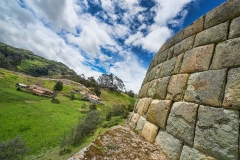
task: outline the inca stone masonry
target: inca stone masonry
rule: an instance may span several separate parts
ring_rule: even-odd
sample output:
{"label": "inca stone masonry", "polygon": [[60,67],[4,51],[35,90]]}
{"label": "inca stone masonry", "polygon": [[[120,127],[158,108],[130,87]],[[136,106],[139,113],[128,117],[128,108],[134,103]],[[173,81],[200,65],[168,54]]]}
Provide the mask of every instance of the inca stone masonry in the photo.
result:
{"label": "inca stone masonry", "polygon": [[240,95],[240,0],[229,0],[197,20],[189,26],[175,35],[164,44],[156,54],[151,63],[147,72],[140,91],[138,100],[135,105],[134,112],[130,118],[129,123],[132,127],[139,131],[142,136],[147,140],[157,145],[166,155],[171,160],[236,160],[240,159],[239,127]]}

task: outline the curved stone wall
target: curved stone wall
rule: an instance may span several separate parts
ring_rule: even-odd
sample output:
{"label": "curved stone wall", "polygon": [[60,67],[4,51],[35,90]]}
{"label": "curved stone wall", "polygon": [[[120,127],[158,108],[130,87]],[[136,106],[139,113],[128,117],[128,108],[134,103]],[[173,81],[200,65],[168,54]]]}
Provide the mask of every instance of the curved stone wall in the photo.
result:
{"label": "curved stone wall", "polygon": [[129,124],[141,133],[144,138],[156,144],[167,156],[170,160],[198,160],[206,159],[235,160],[239,160],[239,130],[240,90],[240,0],[229,0],[200,18],[189,26],[175,35],[164,44],[156,54],[151,63],[145,77],[131,118]]}

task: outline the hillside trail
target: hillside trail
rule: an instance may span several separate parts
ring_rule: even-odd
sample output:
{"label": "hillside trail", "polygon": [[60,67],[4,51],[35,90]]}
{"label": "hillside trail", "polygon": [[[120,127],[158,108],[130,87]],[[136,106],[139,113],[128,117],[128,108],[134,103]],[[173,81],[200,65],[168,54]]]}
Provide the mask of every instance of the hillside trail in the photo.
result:
{"label": "hillside trail", "polygon": [[167,160],[165,154],[161,152],[157,146],[147,141],[134,130],[134,131],[125,123],[126,124],[122,125],[115,126],[106,131],[105,133],[101,135],[96,139],[87,147],[81,150],[72,157],[67,160],[159,160],[159,159],[163,160]]}

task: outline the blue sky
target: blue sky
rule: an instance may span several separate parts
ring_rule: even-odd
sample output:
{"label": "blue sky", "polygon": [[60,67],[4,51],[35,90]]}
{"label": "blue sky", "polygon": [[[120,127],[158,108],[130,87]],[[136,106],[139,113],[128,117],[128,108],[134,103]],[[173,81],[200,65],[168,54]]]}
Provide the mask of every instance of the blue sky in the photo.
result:
{"label": "blue sky", "polygon": [[120,78],[124,81],[127,90],[133,90],[136,94],[138,92],[151,60],[163,43],[173,35],[190,24],[204,14],[227,0],[208,1],[210,0],[109,0],[12,0],[2,0],[0,3],[0,41],[13,46],[30,50],[36,54],[49,59],[62,62],[80,74],[84,73],[86,77],[93,76],[97,79],[102,73],[112,73]]}

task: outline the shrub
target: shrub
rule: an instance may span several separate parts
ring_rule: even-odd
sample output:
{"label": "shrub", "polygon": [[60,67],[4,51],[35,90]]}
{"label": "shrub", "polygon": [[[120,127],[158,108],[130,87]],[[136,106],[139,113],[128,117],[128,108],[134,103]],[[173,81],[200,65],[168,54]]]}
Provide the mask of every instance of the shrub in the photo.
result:
{"label": "shrub", "polygon": [[23,158],[28,151],[28,150],[25,145],[25,142],[18,137],[15,138],[4,143],[0,144],[0,159],[3,160],[19,160]]}

